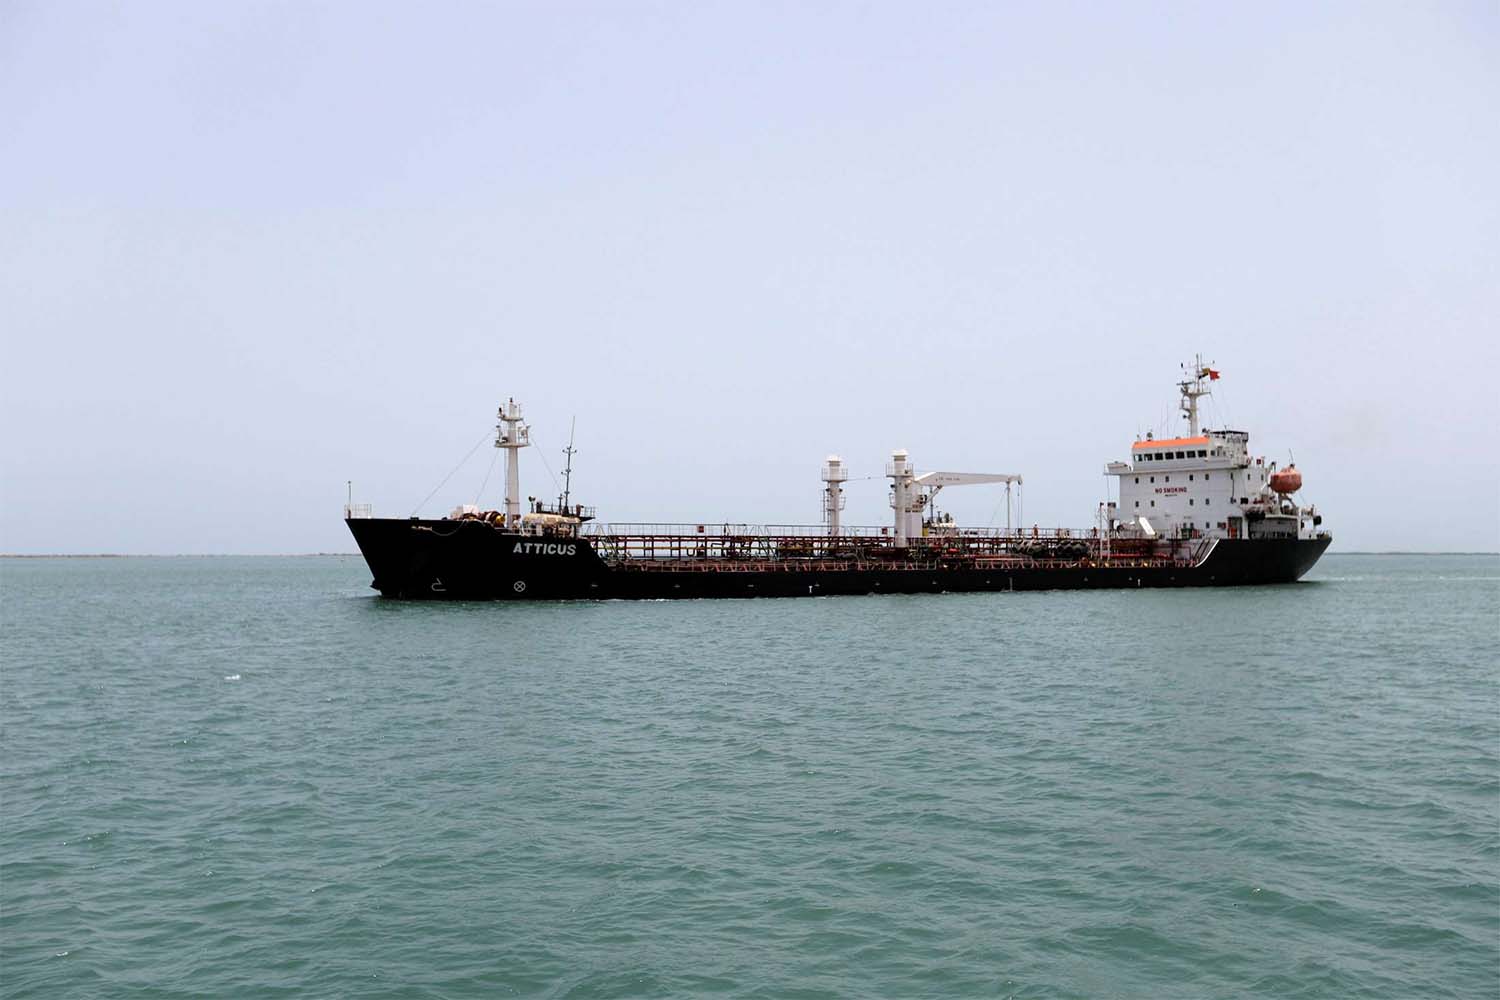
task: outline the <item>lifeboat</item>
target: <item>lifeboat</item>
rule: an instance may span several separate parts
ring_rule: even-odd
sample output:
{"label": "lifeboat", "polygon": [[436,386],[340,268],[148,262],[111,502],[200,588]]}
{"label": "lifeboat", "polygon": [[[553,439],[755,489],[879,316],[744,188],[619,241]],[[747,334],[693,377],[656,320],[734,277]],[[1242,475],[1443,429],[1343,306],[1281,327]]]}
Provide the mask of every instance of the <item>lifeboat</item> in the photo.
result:
{"label": "lifeboat", "polygon": [[1297,492],[1302,487],[1302,476],[1293,464],[1286,468],[1275,472],[1270,476],[1269,483],[1272,490],[1279,494],[1285,495]]}

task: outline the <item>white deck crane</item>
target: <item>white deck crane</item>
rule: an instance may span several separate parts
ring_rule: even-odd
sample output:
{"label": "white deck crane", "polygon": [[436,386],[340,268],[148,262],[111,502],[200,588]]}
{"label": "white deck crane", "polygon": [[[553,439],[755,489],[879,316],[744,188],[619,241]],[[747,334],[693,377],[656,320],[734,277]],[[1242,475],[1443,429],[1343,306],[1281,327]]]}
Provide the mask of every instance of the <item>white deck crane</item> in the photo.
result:
{"label": "white deck crane", "polygon": [[1010,530],[1011,493],[1012,487],[1022,485],[1022,476],[1010,474],[947,472],[938,471],[916,474],[907,451],[901,449],[893,452],[892,460],[887,466],[887,474],[892,480],[891,504],[895,515],[895,533],[896,545],[905,546],[910,538],[921,536],[923,512],[943,488],[949,486],[1005,483],[1007,490],[1007,530]]}

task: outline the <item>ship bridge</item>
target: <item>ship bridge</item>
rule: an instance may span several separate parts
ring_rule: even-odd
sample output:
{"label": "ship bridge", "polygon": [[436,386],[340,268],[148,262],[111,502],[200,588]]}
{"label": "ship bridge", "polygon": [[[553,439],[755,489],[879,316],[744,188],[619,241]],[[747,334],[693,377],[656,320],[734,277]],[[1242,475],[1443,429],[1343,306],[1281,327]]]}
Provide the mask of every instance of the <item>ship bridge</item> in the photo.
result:
{"label": "ship bridge", "polygon": [[1251,455],[1247,432],[1226,429],[1212,430],[1199,428],[1198,399],[1212,392],[1208,385],[1221,375],[1198,357],[1180,388],[1183,412],[1189,424],[1187,436],[1158,439],[1149,434],[1132,444],[1130,462],[1110,462],[1104,473],[1118,479],[1117,502],[1109,514],[1110,526],[1116,533],[1154,537],[1313,537],[1321,519],[1311,507],[1302,508],[1286,493],[1278,492],[1277,464]]}

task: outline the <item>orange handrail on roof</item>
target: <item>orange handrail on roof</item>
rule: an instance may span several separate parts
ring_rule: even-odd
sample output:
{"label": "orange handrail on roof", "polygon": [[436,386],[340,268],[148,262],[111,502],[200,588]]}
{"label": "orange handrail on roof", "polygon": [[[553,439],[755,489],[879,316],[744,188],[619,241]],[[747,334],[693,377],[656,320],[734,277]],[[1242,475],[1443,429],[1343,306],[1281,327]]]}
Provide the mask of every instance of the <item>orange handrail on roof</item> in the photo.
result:
{"label": "orange handrail on roof", "polygon": [[1133,444],[1132,448],[1137,449],[1157,447],[1172,447],[1189,445],[1208,444],[1210,439],[1206,436],[1181,438],[1157,440],[1139,441]]}

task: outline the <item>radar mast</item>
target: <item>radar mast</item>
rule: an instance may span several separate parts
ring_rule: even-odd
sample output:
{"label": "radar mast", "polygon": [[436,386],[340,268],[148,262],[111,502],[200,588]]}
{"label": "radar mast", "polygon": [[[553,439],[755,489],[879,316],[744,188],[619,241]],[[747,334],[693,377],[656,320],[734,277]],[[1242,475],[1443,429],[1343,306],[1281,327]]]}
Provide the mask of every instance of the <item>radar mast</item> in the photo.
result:
{"label": "radar mast", "polygon": [[[1178,383],[1182,397],[1180,408],[1189,421],[1189,437],[1196,437],[1200,436],[1200,426],[1198,406],[1199,397],[1211,394],[1211,389],[1205,388],[1204,380],[1214,381],[1220,379],[1220,373],[1212,367],[1212,362],[1204,362],[1200,353],[1194,359],[1189,377]],[[1183,365],[1184,372],[1189,371],[1189,366]]]}
{"label": "radar mast", "polygon": [[576,415],[570,425],[570,433],[568,446],[564,450],[566,461],[564,473],[564,488],[560,506],[563,512],[566,512],[569,506],[572,458],[576,451],[574,444],[576,428]]}

